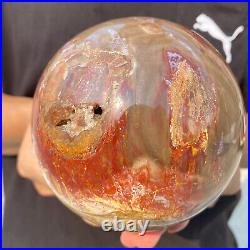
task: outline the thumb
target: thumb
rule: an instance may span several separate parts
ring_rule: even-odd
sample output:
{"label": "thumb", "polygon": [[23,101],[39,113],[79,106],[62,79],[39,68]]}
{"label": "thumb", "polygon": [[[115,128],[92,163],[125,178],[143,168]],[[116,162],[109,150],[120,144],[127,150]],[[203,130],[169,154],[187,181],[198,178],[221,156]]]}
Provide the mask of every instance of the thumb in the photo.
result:
{"label": "thumb", "polygon": [[165,231],[165,228],[164,230],[158,231],[146,231],[146,233],[142,236],[141,234],[140,236],[138,232],[129,232],[125,231],[121,233],[120,240],[122,244],[126,247],[132,247],[147,248],[151,248],[155,246],[158,242],[159,241],[161,236]]}

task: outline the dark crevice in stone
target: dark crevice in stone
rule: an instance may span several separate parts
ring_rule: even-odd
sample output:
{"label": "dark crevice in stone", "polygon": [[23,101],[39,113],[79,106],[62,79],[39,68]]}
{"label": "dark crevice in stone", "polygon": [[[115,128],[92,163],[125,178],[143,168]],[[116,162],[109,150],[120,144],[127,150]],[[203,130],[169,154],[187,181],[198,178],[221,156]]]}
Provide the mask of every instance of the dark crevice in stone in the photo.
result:
{"label": "dark crevice in stone", "polygon": [[55,125],[57,126],[61,126],[65,125],[72,120],[68,119],[64,119],[60,121]]}
{"label": "dark crevice in stone", "polygon": [[102,115],[103,111],[102,106],[101,108],[98,104],[93,107],[94,114],[98,115]]}

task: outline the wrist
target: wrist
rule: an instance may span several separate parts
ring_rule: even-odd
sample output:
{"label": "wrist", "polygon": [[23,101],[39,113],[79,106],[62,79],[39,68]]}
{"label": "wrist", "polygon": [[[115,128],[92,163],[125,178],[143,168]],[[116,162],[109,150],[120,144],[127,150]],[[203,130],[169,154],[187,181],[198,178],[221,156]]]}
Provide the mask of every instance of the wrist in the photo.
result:
{"label": "wrist", "polygon": [[3,132],[3,137],[2,141],[3,149],[3,155],[15,155],[17,154],[23,137],[28,126],[31,122],[32,104],[32,98],[22,97],[16,97],[3,94],[2,122]]}

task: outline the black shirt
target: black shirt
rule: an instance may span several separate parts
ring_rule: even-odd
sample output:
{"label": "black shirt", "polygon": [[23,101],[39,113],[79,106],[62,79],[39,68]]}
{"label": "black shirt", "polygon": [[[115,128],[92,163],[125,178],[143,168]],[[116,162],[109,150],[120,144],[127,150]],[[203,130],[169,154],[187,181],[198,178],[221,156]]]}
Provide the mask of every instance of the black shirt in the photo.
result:
{"label": "black shirt", "polygon": [[[225,34],[232,35],[234,31],[239,25],[243,25],[245,29],[232,43],[232,61],[230,65],[240,85],[245,101],[247,101],[247,34],[248,30],[247,21],[247,3],[5,3],[3,13],[3,70],[4,92],[12,95],[33,96],[39,78],[45,66],[58,49],[75,35],[83,30],[96,24],[110,19],[131,16],[150,16],[170,20],[191,28],[195,22],[195,18],[200,14],[204,13],[212,18],[219,26]],[[3,232],[3,247],[121,247],[119,239],[119,233],[113,232],[107,233],[98,228],[94,228],[88,225],[62,205],[56,198],[43,198],[38,195],[30,182],[19,177],[16,171],[16,157],[3,157],[3,166],[5,197],[4,223]],[[227,221],[237,201],[240,196],[222,197],[212,209],[208,209],[193,219],[188,227],[180,233],[175,235],[164,235],[157,246],[162,247],[235,247],[235,241],[227,225]],[[208,40],[224,55],[221,42],[214,39],[207,33],[200,33]]]}

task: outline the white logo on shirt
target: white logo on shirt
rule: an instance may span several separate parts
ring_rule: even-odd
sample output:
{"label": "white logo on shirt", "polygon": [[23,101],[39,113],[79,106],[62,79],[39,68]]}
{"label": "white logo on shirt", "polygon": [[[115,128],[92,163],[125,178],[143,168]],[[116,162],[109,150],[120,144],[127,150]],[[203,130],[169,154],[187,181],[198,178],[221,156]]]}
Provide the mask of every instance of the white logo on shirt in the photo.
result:
{"label": "white logo on shirt", "polygon": [[231,46],[232,48],[232,41],[235,40],[238,35],[244,30],[244,26],[242,25],[238,27],[237,27],[232,36],[227,36],[215,22],[215,21],[205,14],[201,13],[196,19],[196,23],[193,26],[194,29],[197,29],[203,32],[208,32],[209,35],[216,39],[221,41],[222,43],[224,52],[226,56],[226,62],[229,63],[232,61]]}

